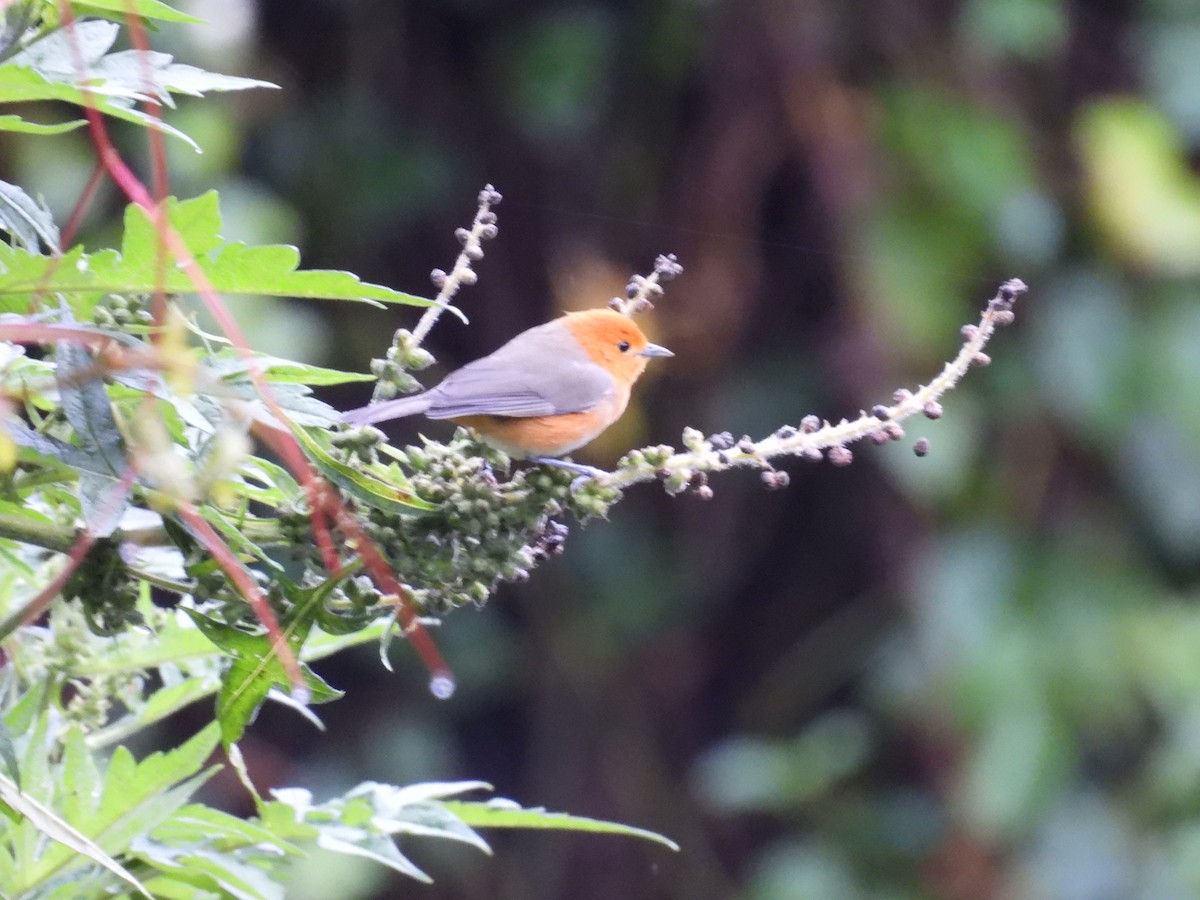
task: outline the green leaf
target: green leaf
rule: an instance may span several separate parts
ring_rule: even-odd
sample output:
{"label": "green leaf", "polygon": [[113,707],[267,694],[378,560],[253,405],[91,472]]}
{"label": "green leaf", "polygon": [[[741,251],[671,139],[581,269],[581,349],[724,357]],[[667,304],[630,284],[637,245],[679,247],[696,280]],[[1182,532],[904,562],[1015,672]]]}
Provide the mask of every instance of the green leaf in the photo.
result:
{"label": "green leaf", "polygon": [[31,68],[15,65],[10,62],[0,67],[0,103],[26,103],[36,101],[58,100],[82,107],[92,106],[106,115],[141,126],[155,129],[182,140],[198,151],[199,147],[189,136],[164,122],[161,118],[150,115],[130,105],[135,98],[109,96],[93,92],[89,94],[72,84],[48,81],[43,75]]}
{"label": "green leaf", "polygon": [[46,124],[31,122],[18,115],[10,114],[0,115],[0,131],[5,131],[45,136],[65,133],[86,126],[86,120],[76,119],[60,123]]}
{"label": "green leaf", "polygon": [[353,467],[334,458],[330,451],[332,444],[330,433],[324,430],[303,428],[296,426],[292,430],[307,455],[322,475],[359,501],[373,508],[392,513],[411,514],[436,510],[436,506],[420,498],[412,491],[406,478],[397,466],[385,467],[381,465]]}
{"label": "green leaf", "polygon": [[[0,775],[0,800],[33,824],[37,830],[62,846],[70,855],[89,859],[103,867],[131,886],[139,893],[150,899],[150,894],[138,880],[95,843],[60,817],[52,810],[26,794],[22,793],[15,783],[4,775]],[[17,894],[38,885],[43,879],[40,868],[23,871],[27,879],[24,884],[15,885]]]}
{"label": "green leaf", "polygon": [[494,798],[485,802],[446,801],[445,807],[469,826],[483,828],[504,828],[547,829],[604,833],[631,836],[655,842],[676,851],[680,849],[676,843],[655,832],[631,826],[561,813],[552,813],[540,808],[523,808],[512,801],[500,798]]}
{"label": "green leaf", "polygon": [[[117,24],[99,19],[80,20],[44,36],[10,59],[2,70],[26,71],[44,82],[44,86],[28,80],[0,80],[10,92],[18,94],[32,91],[53,94],[45,97],[4,96],[4,88],[0,92],[5,100],[28,99],[58,99],[84,106],[93,106],[108,114],[156,127],[192,142],[180,132],[154,121],[158,118],[134,109],[133,103],[150,100],[173,107],[172,92],[200,96],[209,91],[226,91],[276,86],[259,80],[210,73],[192,66],[174,63],[171,54],[154,51],[129,50],[107,54],[120,30]],[[140,0],[147,10],[175,13],[171,8],[154,0]],[[94,5],[104,7],[110,0],[98,0]]]}
{"label": "green leaf", "polygon": [[[260,371],[268,382],[322,386],[374,380],[374,376],[367,373],[355,373],[305,364],[263,354],[255,357]],[[250,365],[236,351],[227,348],[215,355],[212,362],[222,378],[244,377]]]}
{"label": "green leaf", "polygon": [[[273,688],[289,692],[292,687],[290,679],[267,634],[251,634],[205,616],[195,610],[184,609],[208,639],[234,658],[223,678],[217,701],[217,716],[220,723],[222,741],[227,746],[238,741]],[[282,618],[280,623],[289,646],[298,660],[319,606],[336,583],[332,581],[313,589],[301,590],[288,585],[286,589],[294,604]],[[300,663],[301,675],[310,694],[309,703],[317,704],[339,699],[344,693],[333,688],[305,664]]]}
{"label": "green leaf", "polygon": [[642,829],[575,816],[548,813],[541,809],[524,809],[508,800],[473,803],[445,799],[489,787],[486,783],[476,781],[423,783],[402,787],[372,782],[362,783],[344,795],[316,805],[309,790],[297,788],[271,790],[274,800],[261,806],[262,822],[276,834],[300,841],[316,839],[317,845],[332,851],[369,858],[417,880],[428,882],[430,878],[399,851],[393,840],[396,835],[416,835],[465,842],[489,854],[491,850],[473,827],[533,828],[583,831],[626,835],[654,841],[677,851],[679,847],[665,837]]}
{"label": "green leaf", "polygon": [[87,744],[85,735],[80,727],[72,727],[63,740],[64,747],[61,772],[61,794],[57,805],[68,821],[79,823],[87,821],[93,813],[100,783],[100,778],[95,761]]}
{"label": "green leaf", "polygon": [[[351,273],[329,270],[298,270],[299,252],[292,246],[278,245],[255,247],[225,241],[219,234],[221,222],[216,191],[188,200],[167,200],[168,218],[196,258],[198,265],[217,293],[248,296],[271,296],[430,306],[434,301],[359,280]],[[161,289],[171,293],[192,294],[196,291],[189,274],[177,266],[168,266],[164,273],[157,265],[158,235],[146,212],[136,205],[127,206],[121,251],[107,250],[85,255],[80,247],[68,251],[60,261],[0,244],[0,299],[15,296],[19,302],[7,308],[21,312],[27,311],[29,294],[57,293],[94,299],[106,294],[151,293]],[[77,316],[82,317],[89,307],[72,302]],[[0,101],[2,96],[4,66],[0,68]]]}
{"label": "green leaf", "polygon": [[87,15],[93,11],[104,11],[126,15],[131,12],[141,17],[166,21],[197,24],[205,22],[202,19],[186,14],[167,5],[159,0],[73,0],[72,4],[78,15]]}
{"label": "green leaf", "polygon": [[[135,842],[132,849],[136,855],[171,879],[206,888],[213,893],[240,898],[280,897],[280,888],[271,879],[280,875],[281,863],[285,857],[299,855],[299,849],[268,828],[198,804],[190,804],[177,811],[172,817]],[[147,879],[147,885],[153,890],[159,882]]]}
{"label": "green leaf", "polygon": [[1194,277],[1200,270],[1200,181],[1191,165],[1186,138],[1167,114],[1144,99],[1106,98],[1085,106],[1077,115],[1075,133],[1084,181],[1093,219],[1108,243],[1130,266],[1166,276],[1183,278]]}

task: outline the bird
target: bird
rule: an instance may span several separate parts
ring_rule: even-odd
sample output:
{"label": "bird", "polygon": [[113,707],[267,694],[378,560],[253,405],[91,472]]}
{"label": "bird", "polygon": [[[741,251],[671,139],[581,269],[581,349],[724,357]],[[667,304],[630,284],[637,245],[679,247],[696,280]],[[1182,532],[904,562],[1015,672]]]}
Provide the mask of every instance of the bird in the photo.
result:
{"label": "bird", "polygon": [[448,420],[473,429],[483,441],[513,458],[568,468],[584,478],[603,474],[601,470],[559,459],[595,439],[621,416],[629,401],[632,388],[652,358],[674,356],[671,350],[649,341],[635,321],[613,309],[603,308],[569,313],[519,334],[495,351],[450,373],[436,386],[421,393],[372,404],[342,413],[341,422],[362,425],[422,414],[431,419]]}

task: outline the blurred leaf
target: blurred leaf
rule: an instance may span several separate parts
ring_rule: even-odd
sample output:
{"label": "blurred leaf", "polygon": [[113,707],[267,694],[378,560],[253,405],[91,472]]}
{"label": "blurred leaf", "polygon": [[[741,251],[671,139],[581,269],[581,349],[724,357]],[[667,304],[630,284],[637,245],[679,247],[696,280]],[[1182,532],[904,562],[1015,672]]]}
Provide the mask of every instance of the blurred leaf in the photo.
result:
{"label": "blurred leaf", "polygon": [[1024,60],[1041,60],[1060,50],[1068,35],[1068,20],[1063,0],[970,0],[962,11],[962,21],[978,52],[986,53],[1006,53]]}
{"label": "blurred leaf", "polygon": [[812,900],[816,898],[855,898],[872,896],[858,881],[850,864],[835,847],[826,846],[822,843],[802,843],[792,840],[786,840],[768,848],[755,862],[745,900]]}
{"label": "blurred leaf", "polygon": [[996,708],[962,770],[958,802],[973,827],[992,839],[1002,840],[1027,831],[1061,788],[1070,773],[1072,740],[1041,701],[1031,697],[1027,702],[1017,701]]}
{"label": "blurred leaf", "polygon": [[113,533],[129,504],[129,494],[119,481],[126,468],[123,439],[112,413],[111,404],[103,382],[95,374],[92,356],[80,345],[62,342],[57,347],[59,393],[63,410],[78,438],[82,452],[90,459],[107,468],[107,474],[81,469],[79,473],[79,492],[81,508],[88,528],[95,536],[106,537]]}
{"label": "blurred leaf", "polygon": [[1031,324],[1035,385],[1057,417],[1103,449],[1118,438],[1130,416],[1145,403],[1144,388],[1139,382],[1137,360],[1130,336],[1138,332],[1132,299],[1123,283],[1113,274],[1100,270],[1067,271],[1050,284]]}
{"label": "blurred leaf", "polygon": [[1179,426],[1173,419],[1157,415],[1142,414],[1131,417],[1126,423],[1126,431],[1118,436],[1122,443],[1115,461],[1121,481],[1130,491],[1146,522],[1171,558],[1190,564],[1200,560],[1200,456],[1193,442],[1180,432]]}
{"label": "blurred leaf", "polygon": [[11,734],[5,721],[0,718],[0,757],[9,776],[18,790],[20,789],[20,769]]}
{"label": "blurred leaf", "polygon": [[1165,275],[1194,275],[1200,272],[1200,180],[1189,168],[1180,137],[1161,113],[1141,100],[1124,98],[1095,101],[1079,113],[1074,127],[1092,212],[1105,240],[1129,263]]}
{"label": "blurred leaf", "polygon": [[992,215],[1006,197],[1037,184],[1029,138],[1020,121],[961,95],[937,88],[901,83],[884,92],[886,141],[924,181],[939,193],[945,212],[961,209],[984,217]]}
{"label": "blurred leaf", "polygon": [[72,0],[71,6],[81,15],[86,15],[91,11],[104,11],[121,14],[122,18],[131,13],[147,18],[174,22],[203,24],[203,20],[187,14],[173,8],[160,0]]}
{"label": "blurred leaf", "polygon": [[[61,818],[52,810],[21,791],[18,786],[4,775],[0,775],[0,800],[35,826],[40,833],[66,848],[73,854],[96,863],[128,884],[141,895],[150,898],[150,894],[136,878],[91,840]],[[24,871],[22,875],[32,876],[24,883],[6,886],[21,891],[35,887],[43,881],[44,875],[38,871]]]}
{"label": "blurred leaf", "polygon": [[561,813],[551,813],[542,808],[523,808],[509,799],[496,798],[483,802],[449,801],[445,803],[446,808],[469,826],[479,828],[502,828],[545,829],[592,832],[630,836],[658,843],[672,850],[679,851],[679,847],[675,842],[655,832],[631,826]]}
{"label": "blurred leaf", "polygon": [[549,141],[579,139],[597,119],[605,104],[603,89],[610,79],[608,71],[616,57],[616,33],[611,14],[602,6],[556,8],[528,19],[522,31],[510,41],[501,85],[510,95],[516,124],[533,137]]}
{"label": "blurred leaf", "polygon": [[[267,381],[273,383],[289,383],[322,386],[346,383],[372,381],[376,379],[370,373],[356,373],[310,365],[267,355],[255,355],[255,362]],[[236,350],[227,349],[218,353],[212,360],[213,366],[223,379],[246,374],[249,365]]]}
{"label": "blurred leaf", "polygon": [[693,773],[699,793],[714,807],[723,812],[787,810],[814,800],[864,764],[868,758],[871,742],[866,721],[854,710],[836,710],[821,716],[793,740],[774,740],[742,735],[728,739],[707,752],[699,761]]}
{"label": "blurred leaf", "polygon": [[8,233],[28,252],[37,253],[42,243],[51,250],[59,249],[59,231],[53,220],[52,214],[43,202],[35,200],[17,185],[0,180],[0,229]]}
{"label": "blurred leaf", "polygon": [[1200,136],[1200,74],[1194,62],[1200,56],[1200,21],[1189,15],[1143,19],[1139,28],[1139,51],[1134,60],[1143,69],[1143,76],[1150,86],[1149,94],[1155,106],[1165,111],[1173,122],[1180,127],[1189,144],[1193,145]]}

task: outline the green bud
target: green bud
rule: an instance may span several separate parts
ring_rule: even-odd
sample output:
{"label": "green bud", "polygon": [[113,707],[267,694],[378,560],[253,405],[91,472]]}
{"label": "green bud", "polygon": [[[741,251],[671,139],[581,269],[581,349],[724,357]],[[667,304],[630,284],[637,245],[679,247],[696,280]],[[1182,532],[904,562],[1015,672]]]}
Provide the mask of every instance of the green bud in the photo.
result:
{"label": "green bud", "polygon": [[405,352],[403,356],[403,363],[408,369],[419,371],[427,368],[435,362],[434,356],[428,351],[421,347],[413,347]]}
{"label": "green bud", "polygon": [[706,442],[703,433],[696,429],[691,427],[686,427],[682,434],[682,443],[689,451],[696,452],[706,448]]}
{"label": "green bud", "polygon": [[675,471],[668,475],[665,481],[664,486],[667,493],[673,496],[681,493],[689,486],[693,474],[691,470],[684,468]]}

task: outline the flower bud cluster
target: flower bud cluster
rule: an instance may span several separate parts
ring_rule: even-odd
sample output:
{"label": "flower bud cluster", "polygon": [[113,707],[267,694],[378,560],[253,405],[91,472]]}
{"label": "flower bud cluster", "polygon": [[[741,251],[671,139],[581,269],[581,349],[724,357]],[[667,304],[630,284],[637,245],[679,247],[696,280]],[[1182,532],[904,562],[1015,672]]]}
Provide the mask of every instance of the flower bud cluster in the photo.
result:
{"label": "flower bud cluster", "polygon": [[434,356],[418,344],[412,333],[406,329],[401,329],[396,332],[393,343],[387,352],[385,358],[372,360],[370,368],[372,373],[378,380],[375,392],[376,399],[389,399],[399,394],[408,394],[421,390],[422,384],[408,372],[427,368],[434,363]]}
{"label": "flower bud cluster", "polygon": [[407,474],[414,494],[438,508],[422,515],[397,515],[374,508],[362,510],[367,533],[411,591],[421,612],[436,615],[463,604],[483,604],[501,581],[522,581],[540,560],[560,552],[568,530],[560,520],[568,514],[582,520],[604,515],[620,495],[617,490],[588,481],[572,491],[573,472],[549,466],[518,467],[506,479],[496,475],[510,470],[510,461],[502,454],[471,439],[463,430],[445,444],[428,440],[393,455]]}
{"label": "flower bud cluster", "polygon": [[149,326],[153,324],[153,314],[151,310],[148,296],[132,294],[106,294],[98,300],[92,311],[93,322],[101,328],[122,329],[132,326]]}
{"label": "flower bud cluster", "polygon": [[78,600],[88,628],[97,636],[112,636],[132,625],[142,624],[143,616],[137,608],[139,582],[130,575],[120,557],[117,543],[106,538],[96,541],[63,588],[62,595],[67,601]]}
{"label": "flower bud cluster", "polygon": [[653,273],[648,276],[634,275],[626,287],[626,297],[613,297],[608,304],[610,308],[627,316],[631,316],[642,311],[653,309],[654,305],[653,301],[659,298],[665,292],[662,283],[670,280],[681,274],[683,270],[674,253],[656,257]]}

